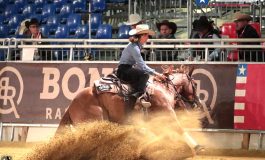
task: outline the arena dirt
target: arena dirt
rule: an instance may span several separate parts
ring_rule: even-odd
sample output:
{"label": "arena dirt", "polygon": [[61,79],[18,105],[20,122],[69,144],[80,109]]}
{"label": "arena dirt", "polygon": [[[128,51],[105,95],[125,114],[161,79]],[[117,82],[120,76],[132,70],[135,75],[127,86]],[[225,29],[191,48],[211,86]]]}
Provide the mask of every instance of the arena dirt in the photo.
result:
{"label": "arena dirt", "polygon": [[[48,142],[44,144],[37,145],[34,149],[21,159],[30,160],[83,160],[87,159],[96,160],[141,160],[173,160],[184,159],[188,160],[191,159],[216,160],[237,159],[239,158],[227,157],[222,157],[230,152],[232,156],[248,156],[249,152],[245,151],[227,150],[206,150],[206,152],[200,156],[193,157],[191,150],[176,132],[174,129],[175,124],[165,116],[156,116],[147,122],[143,121],[139,121],[141,115],[137,115],[132,118],[129,125],[122,125],[106,122],[93,122],[85,124],[81,124],[75,128],[73,132],[65,131],[64,135],[59,136],[52,139]],[[177,115],[183,125],[190,127],[198,127],[199,123],[195,120],[197,115],[189,113],[189,116],[185,116]],[[253,155],[265,156],[265,152],[252,152]],[[209,157],[209,155],[216,155],[221,157]],[[242,158],[246,160],[250,158]],[[261,158],[253,158],[257,160]]]}

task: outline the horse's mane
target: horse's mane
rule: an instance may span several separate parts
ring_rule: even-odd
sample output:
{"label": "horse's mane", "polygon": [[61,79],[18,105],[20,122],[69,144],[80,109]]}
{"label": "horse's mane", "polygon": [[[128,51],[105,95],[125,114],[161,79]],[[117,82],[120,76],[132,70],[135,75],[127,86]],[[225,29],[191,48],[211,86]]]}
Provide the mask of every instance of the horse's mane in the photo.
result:
{"label": "horse's mane", "polygon": [[171,66],[166,65],[162,65],[161,67],[163,71],[163,74],[167,76],[171,74],[178,73],[186,74],[190,76],[191,76],[194,69],[194,66],[190,66],[184,65],[183,64],[178,67],[179,68],[173,69],[175,68],[174,65],[169,65]]}

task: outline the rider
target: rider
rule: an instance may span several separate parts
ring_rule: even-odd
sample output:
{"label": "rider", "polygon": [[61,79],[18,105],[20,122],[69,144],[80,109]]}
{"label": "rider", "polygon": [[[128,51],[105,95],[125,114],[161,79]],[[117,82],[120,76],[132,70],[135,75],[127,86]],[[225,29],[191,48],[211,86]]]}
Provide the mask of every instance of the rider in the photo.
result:
{"label": "rider", "polygon": [[146,84],[149,78],[149,74],[157,76],[160,80],[165,80],[166,78],[164,75],[157,72],[153,69],[147,66],[142,57],[140,51],[142,47],[143,44],[147,42],[149,36],[155,35],[155,32],[149,29],[149,26],[146,24],[138,24],[135,29],[130,30],[129,34],[130,36],[129,40],[130,42],[127,46],[123,51],[120,60],[117,72],[117,76],[122,80],[128,83],[132,86],[134,90],[134,94],[133,95],[137,98],[141,96],[145,91]]}

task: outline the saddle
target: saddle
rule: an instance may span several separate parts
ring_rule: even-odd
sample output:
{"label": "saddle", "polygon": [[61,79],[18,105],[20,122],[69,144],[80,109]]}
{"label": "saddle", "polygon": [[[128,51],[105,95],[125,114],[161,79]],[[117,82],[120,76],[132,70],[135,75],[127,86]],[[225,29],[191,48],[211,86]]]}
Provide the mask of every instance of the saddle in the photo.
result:
{"label": "saddle", "polygon": [[[136,99],[135,97],[139,97],[137,101],[141,101],[139,102],[143,105],[142,106],[147,108],[151,106],[150,102],[147,102],[149,98],[148,93],[145,93],[143,96],[142,93],[136,92],[138,93],[134,93],[134,91],[130,84],[127,83],[122,81],[117,77],[115,73],[111,73],[113,74],[110,74],[105,77],[100,78],[100,79],[95,81],[94,84],[97,94],[108,93],[113,93],[117,94],[122,97],[124,97],[124,101],[126,101],[130,107],[134,106]],[[139,95],[142,95],[140,98]]]}
{"label": "saddle", "polygon": [[116,75],[117,74],[111,73],[113,74],[110,74],[105,77],[100,78],[100,79],[95,81],[94,84],[95,89],[96,87],[97,94],[100,94],[108,92],[109,93],[115,93],[120,95],[121,96],[129,96],[133,91],[133,89],[130,84],[128,84],[120,80]]}

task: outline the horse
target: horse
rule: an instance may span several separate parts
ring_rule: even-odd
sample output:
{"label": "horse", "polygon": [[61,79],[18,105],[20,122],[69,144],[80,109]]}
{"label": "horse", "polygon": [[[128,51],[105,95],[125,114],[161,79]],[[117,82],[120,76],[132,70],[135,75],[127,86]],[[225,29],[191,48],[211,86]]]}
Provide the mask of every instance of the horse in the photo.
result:
{"label": "horse", "polygon": [[[187,132],[183,130],[178,120],[174,109],[179,106],[183,107],[187,107],[187,104],[192,104],[189,106],[201,106],[198,96],[196,94],[196,85],[194,79],[190,76],[192,76],[193,68],[186,66],[182,65],[180,68],[174,69],[174,66],[162,66],[163,74],[166,75],[167,79],[166,81],[159,81],[156,77],[150,76],[146,90],[148,97],[148,101],[150,102],[151,106],[146,109],[143,106],[143,110],[148,111],[148,113],[164,112],[170,115],[173,121],[175,121],[176,131],[181,135],[183,135],[187,143],[192,149],[197,150],[201,147]],[[98,93],[96,86],[84,88],[81,92],[80,91],[72,101],[69,106],[59,124],[59,126],[56,132],[56,135],[60,134],[60,131],[66,126],[73,125],[80,123],[89,121],[102,120],[106,120],[120,124],[124,124],[128,115],[126,107],[128,107],[124,101],[124,97],[119,95],[120,91],[118,93],[108,92],[104,92]],[[107,87],[100,87],[102,88],[107,90]]]}

